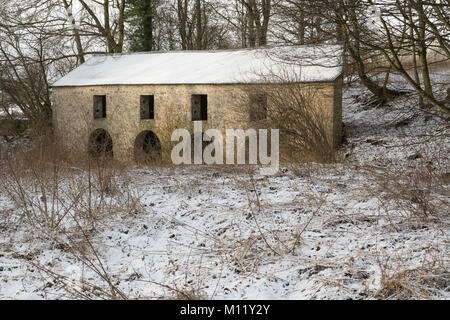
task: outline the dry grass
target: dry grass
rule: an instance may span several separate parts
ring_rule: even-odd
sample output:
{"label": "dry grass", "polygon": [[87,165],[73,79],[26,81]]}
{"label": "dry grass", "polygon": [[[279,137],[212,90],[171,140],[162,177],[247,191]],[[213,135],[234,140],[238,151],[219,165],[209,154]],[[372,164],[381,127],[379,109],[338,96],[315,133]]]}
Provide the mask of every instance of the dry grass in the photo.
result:
{"label": "dry grass", "polygon": [[380,288],[374,297],[378,299],[413,300],[427,300],[434,299],[439,295],[438,291],[446,291],[450,290],[450,272],[442,257],[433,257],[428,261],[424,261],[420,266],[409,268],[407,264],[400,259],[385,259],[385,262],[379,261],[379,266],[382,272],[380,284]]}
{"label": "dry grass", "polygon": [[[414,170],[394,169],[378,170],[369,169],[369,173],[373,184],[367,185],[367,190],[368,194],[378,199],[381,214],[391,221],[391,226],[397,229],[397,223],[418,224],[431,221],[438,222],[443,222],[447,219],[450,212],[450,205],[448,202],[448,184],[445,180],[446,174],[446,168],[437,162],[424,161],[424,165],[418,165]],[[433,169],[430,163],[433,163],[435,167]]]}
{"label": "dry grass", "polygon": [[61,150],[58,144],[49,137],[42,137],[32,140],[30,148],[19,148],[7,154],[3,154],[1,173],[2,178],[0,183],[4,191],[21,211],[23,218],[33,226],[50,229],[58,228],[64,220],[75,218],[84,223],[95,225],[96,220],[118,213],[125,214],[135,213],[140,207],[138,196],[133,189],[127,176],[125,167],[105,157],[94,159],[87,158],[69,159]]}
{"label": "dry grass", "polygon": [[[126,295],[118,289],[102,259],[98,248],[94,247],[91,239],[95,232],[97,224],[107,217],[133,215],[139,213],[142,207],[137,192],[132,186],[125,167],[107,157],[69,159],[51,136],[33,137],[28,146],[21,146],[2,155],[2,162],[0,183],[3,191],[12,201],[17,209],[13,214],[19,213],[19,218],[27,222],[31,230],[44,241],[54,243],[66,253],[97,275],[100,281],[94,285],[83,279],[75,281],[33,261],[26,260],[48,278],[52,278],[54,283],[74,298],[89,299],[127,299]],[[102,288],[98,283],[105,284]]]}
{"label": "dry grass", "polygon": [[[76,162],[59,157],[56,146],[54,151],[38,148],[13,152],[4,158],[2,176],[9,180],[2,186],[12,188],[7,192],[14,199],[24,218],[37,230],[42,230],[80,264],[94,273],[96,279],[74,279],[60,275],[47,266],[34,265],[46,277],[50,278],[71,297],[79,299],[126,299],[131,298],[119,289],[120,283],[109,270],[99,248],[93,244],[92,238],[95,233],[95,227],[103,218],[121,214],[130,214],[140,211],[139,195],[130,186],[131,182],[127,174],[127,168],[103,158],[92,161],[80,160]],[[241,205],[225,208],[205,206],[182,215],[193,215],[224,210],[228,217],[233,216],[245,217],[239,226],[227,225],[232,232],[217,234],[195,224],[189,225],[173,216],[158,213],[164,219],[181,226],[186,233],[191,233],[196,240],[200,238],[204,246],[178,243],[180,252],[192,251],[184,268],[179,261],[172,268],[178,268],[165,283],[150,282],[163,288],[165,293],[158,297],[163,299],[190,300],[212,299],[215,295],[207,294],[206,284],[212,268],[231,270],[238,277],[249,278],[269,276],[261,272],[261,266],[267,263],[292,258],[308,266],[304,276],[313,281],[322,281],[322,286],[338,286],[352,295],[351,286],[345,284],[345,280],[330,278],[320,272],[332,268],[338,273],[354,267],[343,260],[304,260],[296,255],[300,247],[308,244],[303,236],[317,216],[321,216],[329,203],[326,199],[304,191],[301,198],[285,204],[274,204],[268,199],[260,196],[261,188],[271,180],[264,177],[256,177],[251,166],[234,167],[212,167],[211,176],[235,176],[235,187],[248,202]],[[426,171],[426,166],[417,166],[423,170],[402,170],[388,171],[366,169],[369,185],[366,196],[379,198],[382,217],[390,217],[392,226],[398,230],[402,223],[414,221],[425,222],[443,221],[449,205],[436,195],[445,195],[445,167]],[[379,299],[432,299],[443,290],[448,290],[449,274],[443,259],[436,259],[419,266],[408,266],[408,260],[399,266],[398,259],[380,263],[382,273],[379,289],[375,292],[367,292],[366,296]],[[329,179],[331,165],[298,165],[295,173],[313,185],[319,179]],[[274,223],[276,219],[271,216],[275,210],[290,210],[294,208],[308,208],[299,223]],[[180,180],[175,192],[190,196],[209,186],[194,179]],[[61,229],[67,219],[72,224],[70,231]],[[362,282],[361,276],[352,274],[349,281]],[[335,218],[356,220],[360,217],[342,215]],[[332,230],[335,216],[323,226]],[[381,219],[375,213],[366,222],[370,223]],[[206,265],[202,265],[202,259],[206,254],[208,258]],[[180,270],[185,272],[184,280],[178,275]],[[331,179],[328,185],[332,186],[338,182]],[[14,159],[18,159],[17,168],[13,167]],[[415,200],[412,196],[421,196],[420,201]],[[38,197],[46,195],[46,202]],[[198,171],[204,171],[204,167],[199,167]],[[29,217],[25,208],[31,213]]]}

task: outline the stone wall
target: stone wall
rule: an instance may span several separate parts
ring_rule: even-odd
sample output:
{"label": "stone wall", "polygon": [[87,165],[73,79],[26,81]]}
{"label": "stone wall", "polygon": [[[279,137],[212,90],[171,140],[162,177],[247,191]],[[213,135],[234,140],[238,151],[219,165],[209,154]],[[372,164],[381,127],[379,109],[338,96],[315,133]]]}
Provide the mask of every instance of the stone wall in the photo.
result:
{"label": "stone wall", "polygon": [[[96,129],[104,129],[112,136],[115,159],[126,161],[133,160],[135,139],[142,131],[149,130],[154,132],[161,141],[163,148],[171,149],[170,137],[174,129],[179,128],[193,129],[193,123],[191,119],[191,95],[196,94],[208,94],[208,121],[204,123],[204,130],[215,128],[224,130],[228,128],[233,129],[246,128],[250,119],[248,85],[151,85],[125,86],[62,87],[53,87],[53,96],[54,102],[53,119],[55,132],[62,145],[70,152],[77,154],[86,154],[88,147],[89,136]],[[337,83],[327,83],[307,84],[315,89],[320,97],[324,117],[330,122],[329,132],[331,136],[335,136],[340,140],[341,120],[341,86]],[[140,95],[154,95],[155,103],[155,120],[140,120]],[[93,95],[106,95],[107,115],[106,119],[93,119]]]}

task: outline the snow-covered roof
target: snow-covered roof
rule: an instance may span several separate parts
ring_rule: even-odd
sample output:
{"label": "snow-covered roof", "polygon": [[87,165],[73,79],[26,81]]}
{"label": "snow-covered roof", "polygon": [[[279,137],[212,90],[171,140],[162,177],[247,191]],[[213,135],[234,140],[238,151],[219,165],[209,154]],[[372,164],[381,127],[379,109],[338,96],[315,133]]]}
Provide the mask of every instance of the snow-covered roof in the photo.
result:
{"label": "snow-covered roof", "polygon": [[58,81],[54,83],[52,87],[77,86],[116,85],[178,84],[221,84],[256,83],[276,81],[277,75],[281,75],[282,81],[313,82],[333,81],[342,74],[343,68],[342,62],[343,52],[342,46],[332,45],[323,46],[301,46],[279,47],[249,50],[197,51],[155,52],[131,54],[109,55],[96,55]]}

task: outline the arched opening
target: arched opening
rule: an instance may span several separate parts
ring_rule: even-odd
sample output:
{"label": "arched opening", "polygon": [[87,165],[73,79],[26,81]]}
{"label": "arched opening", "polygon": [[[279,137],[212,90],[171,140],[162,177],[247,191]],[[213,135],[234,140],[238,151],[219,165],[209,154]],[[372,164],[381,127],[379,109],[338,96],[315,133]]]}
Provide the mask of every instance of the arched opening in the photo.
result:
{"label": "arched opening", "polygon": [[145,131],[140,133],[137,137],[135,141],[135,148],[134,146],[135,154],[135,159],[138,163],[147,164],[153,164],[161,162],[162,153],[161,152],[161,144],[159,139],[156,134],[151,131]]}
{"label": "arched opening", "polygon": [[113,143],[112,139],[110,135],[106,130],[102,129],[97,129],[90,135],[88,148],[88,152],[91,157],[96,158],[106,157],[113,158]]}

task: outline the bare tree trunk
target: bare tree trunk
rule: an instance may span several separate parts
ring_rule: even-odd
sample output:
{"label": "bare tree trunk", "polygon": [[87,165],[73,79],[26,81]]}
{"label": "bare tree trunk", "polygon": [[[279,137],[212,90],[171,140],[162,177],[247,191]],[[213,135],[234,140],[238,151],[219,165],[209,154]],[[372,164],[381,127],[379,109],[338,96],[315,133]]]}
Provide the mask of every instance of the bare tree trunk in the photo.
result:
{"label": "bare tree trunk", "polygon": [[194,49],[200,50],[203,48],[202,43],[203,37],[202,18],[202,11],[201,0],[195,0],[195,10],[196,30],[196,48]]}
{"label": "bare tree trunk", "polygon": [[104,24],[105,35],[107,43],[107,51],[110,52],[115,52],[115,45],[111,36],[111,31],[109,19],[109,0],[104,0],[103,6]]}
{"label": "bare tree trunk", "polygon": [[[421,82],[418,70],[417,55],[417,50],[413,25],[414,25],[413,17],[411,7],[410,5],[408,9],[409,16],[410,28],[410,36],[412,44],[412,53],[413,61],[414,75],[416,83],[420,86]],[[423,108],[423,98],[419,96],[419,106]]]}
{"label": "bare tree trunk", "polygon": [[69,18],[69,22],[72,24],[72,28],[77,49],[77,56],[80,64],[82,64],[85,62],[84,53],[78,28],[76,27],[76,23],[74,19],[73,12],[71,11],[70,4],[66,1],[68,0],[63,0],[63,4]]}
{"label": "bare tree trunk", "polygon": [[426,33],[426,21],[425,15],[422,4],[417,4],[417,10],[419,18],[419,58],[421,65],[423,80],[425,91],[430,97],[433,97],[433,92],[429,73],[428,64],[427,54]]}
{"label": "bare tree trunk", "polygon": [[188,49],[187,38],[187,19],[188,5],[188,1],[186,0],[177,0],[177,8],[178,24],[178,28],[180,35],[181,41],[181,45],[183,50],[187,50]]}
{"label": "bare tree trunk", "polygon": [[260,3],[255,0],[241,0],[243,4],[247,8],[248,30],[249,47],[263,46],[267,45],[267,38],[272,6],[271,0],[261,0]]}
{"label": "bare tree trunk", "polygon": [[267,38],[270,19],[271,13],[271,0],[262,0],[262,18],[263,20],[260,32],[259,39],[259,45],[264,47],[267,43]]}
{"label": "bare tree trunk", "polygon": [[124,41],[125,33],[125,12],[126,0],[121,0],[119,4],[119,8],[118,27],[118,34],[119,32],[118,38],[118,42],[116,48],[116,52],[121,53],[123,50]]}
{"label": "bare tree trunk", "polygon": [[298,26],[299,30],[299,34],[300,44],[303,45],[305,44],[305,35],[306,31],[305,22],[305,13],[303,9],[305,4],[304,1],[305,0],[301,0],[300,2],[299,0],[300,12],[300,22]]}
{"label": "bare tree trunk", "polygon": [[348,35],[352,38],[353,42],[348,39],[347,42],[348,46],[348,50],[355,62],[357,71],[360,79],[364,86],[372,93],[377,96],[379,103],[382,104],[386,102],[386,101],[397,93],[386,88],[380,86],[370,79],[366,72],[366,68],[365,63],[362,57],[361,50],[361,42],[360,27],[356,15],[355,7],[354,6],[348,9],[350,23],[351,27],[345,24],[345,20],[341,20],[344,22]]}
{"label": "bare tree trunk", "polygon": [[248,31],[248,36],[249,46],[252,48],[256,47],[256,33],[255,28],[256,30],[255,24],[255,20],[254,15],[252,11],[254,9],[248,9],[247,11]]}

